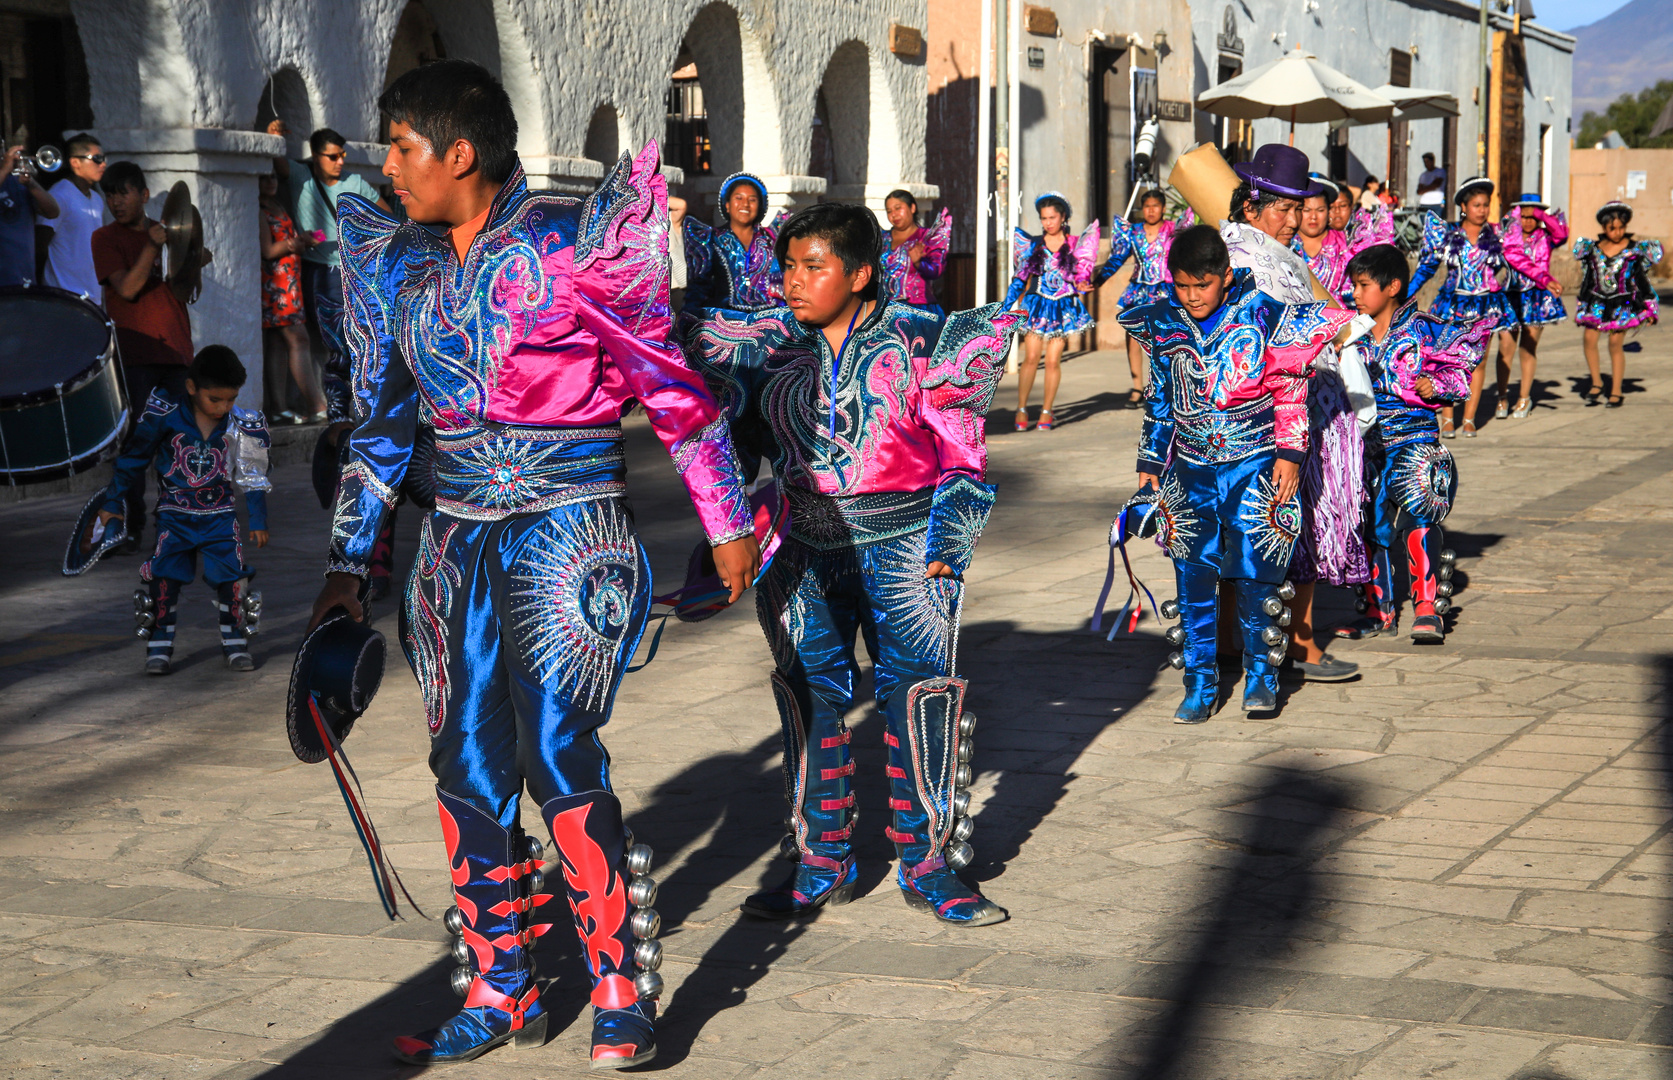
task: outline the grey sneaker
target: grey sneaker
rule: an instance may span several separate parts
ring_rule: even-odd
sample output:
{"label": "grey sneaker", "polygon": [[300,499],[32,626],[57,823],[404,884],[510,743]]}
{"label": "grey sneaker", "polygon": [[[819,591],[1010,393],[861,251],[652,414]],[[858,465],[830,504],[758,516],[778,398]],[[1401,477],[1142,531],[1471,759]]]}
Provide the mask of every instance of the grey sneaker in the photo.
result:
{"label": "grey sneaker", "polygon": [[225,655],[226,666],[232,671],[246,672],[254,670],[253,658],[249,653],[240,651]]}
{"label": "grey sneaker", "polygon": [[1358,667],[1355,663],[1340,661],[1326,652],[1319,663],[1309,663],[1297,660],[1293,661],[1294,670],[1310,681],[1331,682],[1347,680],[1357,675]]}
{"label": "grey sneaker", "polygon": [[161,676],[171,674],[171,662],[168,657],[159,655],[147,657],[144,670],[147,675]]}

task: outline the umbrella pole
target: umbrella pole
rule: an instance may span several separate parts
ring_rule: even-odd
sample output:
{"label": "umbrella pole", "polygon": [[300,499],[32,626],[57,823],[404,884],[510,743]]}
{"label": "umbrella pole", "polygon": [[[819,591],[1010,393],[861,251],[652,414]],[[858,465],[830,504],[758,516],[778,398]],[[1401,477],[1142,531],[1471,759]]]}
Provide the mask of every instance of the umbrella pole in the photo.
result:
{"label": "umbrella pole", "polygon": [[1294,147],[1295,139],[1295,123],[1296,107],[1292,105],[1290,119],[1289,142],[1289,146]]}

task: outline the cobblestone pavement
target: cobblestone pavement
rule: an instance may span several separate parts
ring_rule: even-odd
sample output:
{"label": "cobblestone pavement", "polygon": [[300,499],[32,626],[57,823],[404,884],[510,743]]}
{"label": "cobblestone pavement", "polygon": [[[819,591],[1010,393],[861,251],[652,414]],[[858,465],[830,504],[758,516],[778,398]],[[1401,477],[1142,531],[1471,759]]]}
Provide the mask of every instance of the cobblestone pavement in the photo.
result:
{"label": "cobblestone pavement", "polygon": [[[1130,489],[1138,414],[1120,409],[1126,365],[1106,354],[1068,364],[1058,431],[1014,435],[996,411],[991,456],[1002,499],[972,574],[964,649],[978,713],[976,877],[1014,916],[1003,926],[959,933],[905,908],[889,878],[881,725],[868,708],[853,716],[860,763],[862,898],[803,926],[741,922],[741,897],[778,876],[778,744],[764,645],[747,605],[702,626],[672,626],[653,666],[627,680],[608,740],[633,828],[658,849],[668,982],[657,1069],[681,1078],[923,1077],[1085,1080],[1102,1077],[1626,1080],[1670,1074],[1669,894],[1673,879],[1664,658],[1673,651],[1673,374],[1666,331],[1646,333],[1623,410],[1580,407],[1578,335],[1564,327],[1546,344],[1542,408],[1451,444],[1460,461],[1463,503],[1449,524],[1464,584],[1452,638],[1441,648],[1382,640],[1335,649],[1363,665],[1358,682],[1290,687],[1280,716],[1251,722],[1230,705],[1200,729],[1170,723],[1179,690],[1156,625],[1112,644],[1084,629],[1104,568],[1109,514]],[[207,589],[187,590],[177,675],[144,679],[128,613],[136,561],[119,559],[73,581],[53,570],[76,498],[34,501],[0,511],[8,568],[0,604],[0,1076],[8,1078],[376,1078],[414,1075],[387,1057],[388,1037],[431,1025],[455,1009],[439,922],[385,920],[329,772],[293,760],[280,724],[290,660],[319,571],[326,523],[299,465],[278,472],[273,548],[253,554],[268,605],[252,676],[220,668]],[[349,744],[378,822],[410,887],[433,916],[448,903],[417,689],[399,659]],[[555,1035],[541,1051],[503,1050],[447,1074],[461,1079],[580,1076],[586,1065],[585,991],[570,933],[540,939]],[[677,574],[696,531],[643,425],[631,434],[638,511],[659,574]],[[1138,558],[1139,572],[1170,595],[1169,564],[1153,549]],[[1323,603],[1344,618],[1351,598],[1337,591]],[[382,606],[378,625],[394,639],[393,607]]]}

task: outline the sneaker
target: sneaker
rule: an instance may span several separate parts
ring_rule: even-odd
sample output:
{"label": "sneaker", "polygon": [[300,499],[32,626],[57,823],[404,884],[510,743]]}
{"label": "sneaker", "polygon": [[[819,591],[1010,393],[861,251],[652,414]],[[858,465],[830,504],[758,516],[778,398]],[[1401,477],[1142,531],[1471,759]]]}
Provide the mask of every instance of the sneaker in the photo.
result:
{"label": "sneaker", "polygon": [[1369,614],[1346,624],[1335,628],[1333,632],[1335,636],[1351,640],[1359,640],[1372,638],[1385,634],[1397,633],[1398,625],[1397,617],[1386,620]]}
{"label": "sneaker", "polygon": [[146,658],[144,670],[147,675],[162,676],[170,674],[172,669],[171,660],[165,656],[150,656]]}
{"label": "sneaker", "polygon": [[1298,660],[1292,660],[1294,670],[1302,675],[1308,681],[1330,682],[1343,681],[1357,676],[1358,667],[1355,663],[1340,661],[1326,652],[1318,663],[1309,663]]}
{"label": "sneaker", "polygon": [[1414,643],[1443,643],[1445,639],[1444,623],[1441,616],[1431,614],[1417,616],[1413,622],[1410,633],[1411,639]]}
{"label": "sneaker", "polygon": [[228,669],[241,672],[253,671],[255,667],[251,653],[240,651],[225,655],[225,663]]}

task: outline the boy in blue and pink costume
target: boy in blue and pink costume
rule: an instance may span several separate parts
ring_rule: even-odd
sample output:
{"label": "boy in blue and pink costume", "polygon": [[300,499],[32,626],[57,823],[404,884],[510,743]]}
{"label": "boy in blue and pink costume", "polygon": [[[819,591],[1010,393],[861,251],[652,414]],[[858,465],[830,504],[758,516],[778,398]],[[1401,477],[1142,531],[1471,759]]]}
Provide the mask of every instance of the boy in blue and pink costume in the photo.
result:
{"label": "boy in blue and pink costume", "polygon": [[[666,189],[654,144],[616,166],[586,201],[528,190],[515,153],[515,119],[500,83],[474,63],[441,60],[397,79],[378,102],[392,124],[385,170],[412,218],[404,223],[349,195],[342,199],[343,276],[357,421],[337,500],[326,586],[315,606],[315,622],[335,605],[355,613],[376,537],[406,473],[419,423],[434,427],[436,509],[424,519],[403,613],[404,644],[423,695],[455,907],[449,914],[464,1009],[440,1027],[394,1043],[400,1059],[419,1064],[469,1060],[507,1041],[539,1045],[547,1024],[529,956],[533,940],[551,927],[539,917],[563,909],[541,890],[541,845],[521,831],[519,805],[525,784],[551,831],[592,983],[592,1066],[619,1069],[655,1055],[652,1025],[660,984],[648,849],[631,847],[599,734],[646,621],[651,575],[627,506],[621,416],[636,401],[673,457],[725,575],[742,587],[753,572],[755,543],[726,425],[704,385],[667,341],[669,318]],[[448,165],[476,163],[460,178]]]}
{"label": "boy in blue and pink costume", "polygon": [[[851,833],[856,815],[850,735],[842,717],[853,704],[860,674],[853,649],[862,632],[872,659],[876,702],[886,724],[892,839],[900,860],[897,882],[907,902],[953,925],[979,926],[1004,920],[1006,912],[963,883],[955,871],[968,861],[969,730],[956,716],[931,724],[910,707],[914,684],[948,674],[966,570],[996,495],[985,479],[984,417],[1000,377],[1012,316],[994,306],[942,316],[890,299],[880,290],[879,230],[865,208],[825,203],[801,211],[786,224],[779,247],[791,309],[710,322],[694,347],[741,440],[770,458],[790,508],[790,534],[762,579],[756,605],[777,668],[771,679],[784,733],[786,790],[792,830],[785,849],[799,864],[784,888],[749,898],[743,910],[762,918],[790,918],[851,899],[857,877]],[[847,275],[827,309],[804,299],[802,269],[811,248]]]}
{"label": "boy in blue and pink costume", "polygon": [[1307,396],[1311,366],[1351,314],[1319,303],[1286,304],[1259,290],[1250,269],[1233,270],[1226,244],[1211,226],[1197,226],[1177,236],[1169,257],[1177,298],[1123,312],[1122,325],[1148,353],[1152,377],[1146,398],[1137,469],[1142,487],[1156,487],[1161,543],[1175,563],[1180,634],[1168,637],[1183,646],[1171,661],[1184,670],[1185,694],[1175,721],[1198,724],[1211,718],[1218,697],[1216,650],[1221,580],[1234,581],[1244,645],[1244,711],[1267,712],[1276,708],[1277,668],[1283,659],[1283,633],[1273,621],[1284,611],[1279,595],[1303,521],[1298,492],[1309,439]]}
{"label": "boy in blue and pink costume", "polygon": [[1357,255],[1348,268],[1360,310],[1347,350],[1359,354],[1372,378],[1377,408],[1377,421],[1366,437],[1366,469],[1371,498],[1370,557],[1373,575],[1364,588],[1364,617],[1334,632],[1341,637],[1360,638],[1397,633],[1400,602],[1396,595],[1391,551],[1399,539],[1405,545],[1414,618],[1410,634],[1415,642],[1444,641],[1444,616],[1449,608],[1451,566],[1440,527],[1456,496],[1457,472],[1451,455],[1438,439],[1434,411],[1468,397],[1470,376],[1480,352],[1498,325],[1491,314],[1471,323],[1442,321],[1420,311],[1415,301],[1407,299],[1406,279],[1410,276],[1404,254],[1394,245],[1376,245]]}

